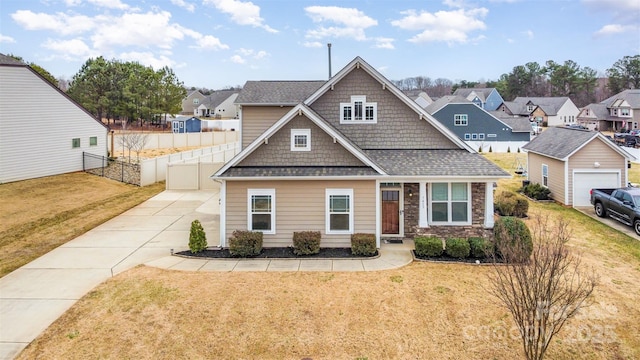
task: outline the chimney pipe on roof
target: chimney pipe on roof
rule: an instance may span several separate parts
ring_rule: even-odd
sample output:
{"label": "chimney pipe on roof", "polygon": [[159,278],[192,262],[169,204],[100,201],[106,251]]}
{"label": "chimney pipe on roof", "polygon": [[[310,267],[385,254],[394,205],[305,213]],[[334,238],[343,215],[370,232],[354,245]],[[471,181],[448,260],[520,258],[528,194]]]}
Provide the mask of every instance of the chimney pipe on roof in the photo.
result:
{"label": "chimney pipe on roof", "polygon": [[329,43],[327,44],[328,50],[328,57],[329,75],[329,80],[332,76],[331,61],[331,43]]}

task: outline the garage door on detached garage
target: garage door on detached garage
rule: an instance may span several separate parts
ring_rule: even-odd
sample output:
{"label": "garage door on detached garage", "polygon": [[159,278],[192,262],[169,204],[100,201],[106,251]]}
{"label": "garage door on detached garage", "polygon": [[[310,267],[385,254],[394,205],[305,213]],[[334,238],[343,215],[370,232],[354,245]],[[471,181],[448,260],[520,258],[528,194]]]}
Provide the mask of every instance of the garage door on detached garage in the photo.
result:
{"label": "garage door on detached garage", "polygon": [[609,172],[605,171],[597,172],[589,171],[591,172],[583,172],[575,171],[573,178],[573,206],[576,207],[591,206],[590,201],[590,190],[593,188],[619,188],[621,183],[619,172]]}

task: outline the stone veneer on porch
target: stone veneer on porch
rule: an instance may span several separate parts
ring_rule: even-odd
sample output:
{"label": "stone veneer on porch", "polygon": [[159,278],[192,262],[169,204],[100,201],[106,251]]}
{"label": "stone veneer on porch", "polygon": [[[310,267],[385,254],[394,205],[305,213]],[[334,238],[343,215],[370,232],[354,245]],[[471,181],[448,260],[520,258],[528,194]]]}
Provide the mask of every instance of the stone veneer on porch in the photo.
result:
{"label": "stone veneer on porch", "polygon": [[[484,227],[485,217],[485,201],[486,183],[472,183],[471,189],[472,209],[472,224],[464,226],[441,226],[419,227],[419,183],[404,183],[404,218],[405,238],[411,238],[422,235],[427,236],[436,236],[441,238],[456,237],[478,237],[493,238],[493,229],[487,229]],[[413,195],[409,197],[410,191]]]}

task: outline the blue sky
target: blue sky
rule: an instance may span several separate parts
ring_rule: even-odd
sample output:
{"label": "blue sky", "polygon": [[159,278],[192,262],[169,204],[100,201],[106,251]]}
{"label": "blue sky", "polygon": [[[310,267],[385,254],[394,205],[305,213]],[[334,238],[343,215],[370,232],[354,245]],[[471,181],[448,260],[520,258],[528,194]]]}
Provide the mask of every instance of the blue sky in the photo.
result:
{"label": "blue sky", "polygon": [[0,53],[18,55],[45,68],[55,76],[70,79],[88,58],[102,55],[106,58],[134,61],[157,68],[169,65],[185,85],[217,89],[244,84],[246,80],[319,80],[328,78],[327,43],[332,43],[332,66],[334,74],[356,56],[360,56],[391,80],[417,76],[474,81],[496,79],[516,66],[535,61],[543,65],[548,59],[560,63],[571,60],[602,73],[625,55],[640,54],[640,0],[578,0],[574,1],[514,0],[451,0],[437,1],[395,0],[338,1],[320,0],[264,0],[1,0],[0,5]]}

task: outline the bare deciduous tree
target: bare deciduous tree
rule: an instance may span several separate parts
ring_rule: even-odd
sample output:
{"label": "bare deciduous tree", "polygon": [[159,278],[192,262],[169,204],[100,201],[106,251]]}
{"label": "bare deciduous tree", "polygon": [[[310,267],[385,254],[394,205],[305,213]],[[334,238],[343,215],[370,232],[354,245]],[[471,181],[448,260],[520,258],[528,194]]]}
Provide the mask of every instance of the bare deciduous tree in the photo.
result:
{"label": "bare deciduous tree", "polygon": [[118,143],[123,147],[123,157],[125,147],[128,151],[129,162],[131,162],[131,157],[130,155],[131,151],[135,151],[137,161],[139,161],[139,153],[143,150],[149,139],[148,134],[137,132],[130,131],[126,130],[126,122],[123,122],[121,135],[118,139]]}
{"label": "bare deciduous tree", "polygon": [[[542,360],[552,339],[561,329],[569,319],[576,315],[581,308],[585,306],[597,283],[597,277],[593,271],[588,272],[581,269],[581,258],[570,252],[566,245],[572,236],[567,221],[561,218],[552,223],[548,217],[535,216],[533,220],[532,233],[534,247],[530,260],[524,263],[495,264],[490,280],[492,286],[490,290],[511,313],[519,330],[526,358],[530,360]],[[516,253],[524,250],[517,246],[506,246],[498,250],[509,258],[522,258]]]}

